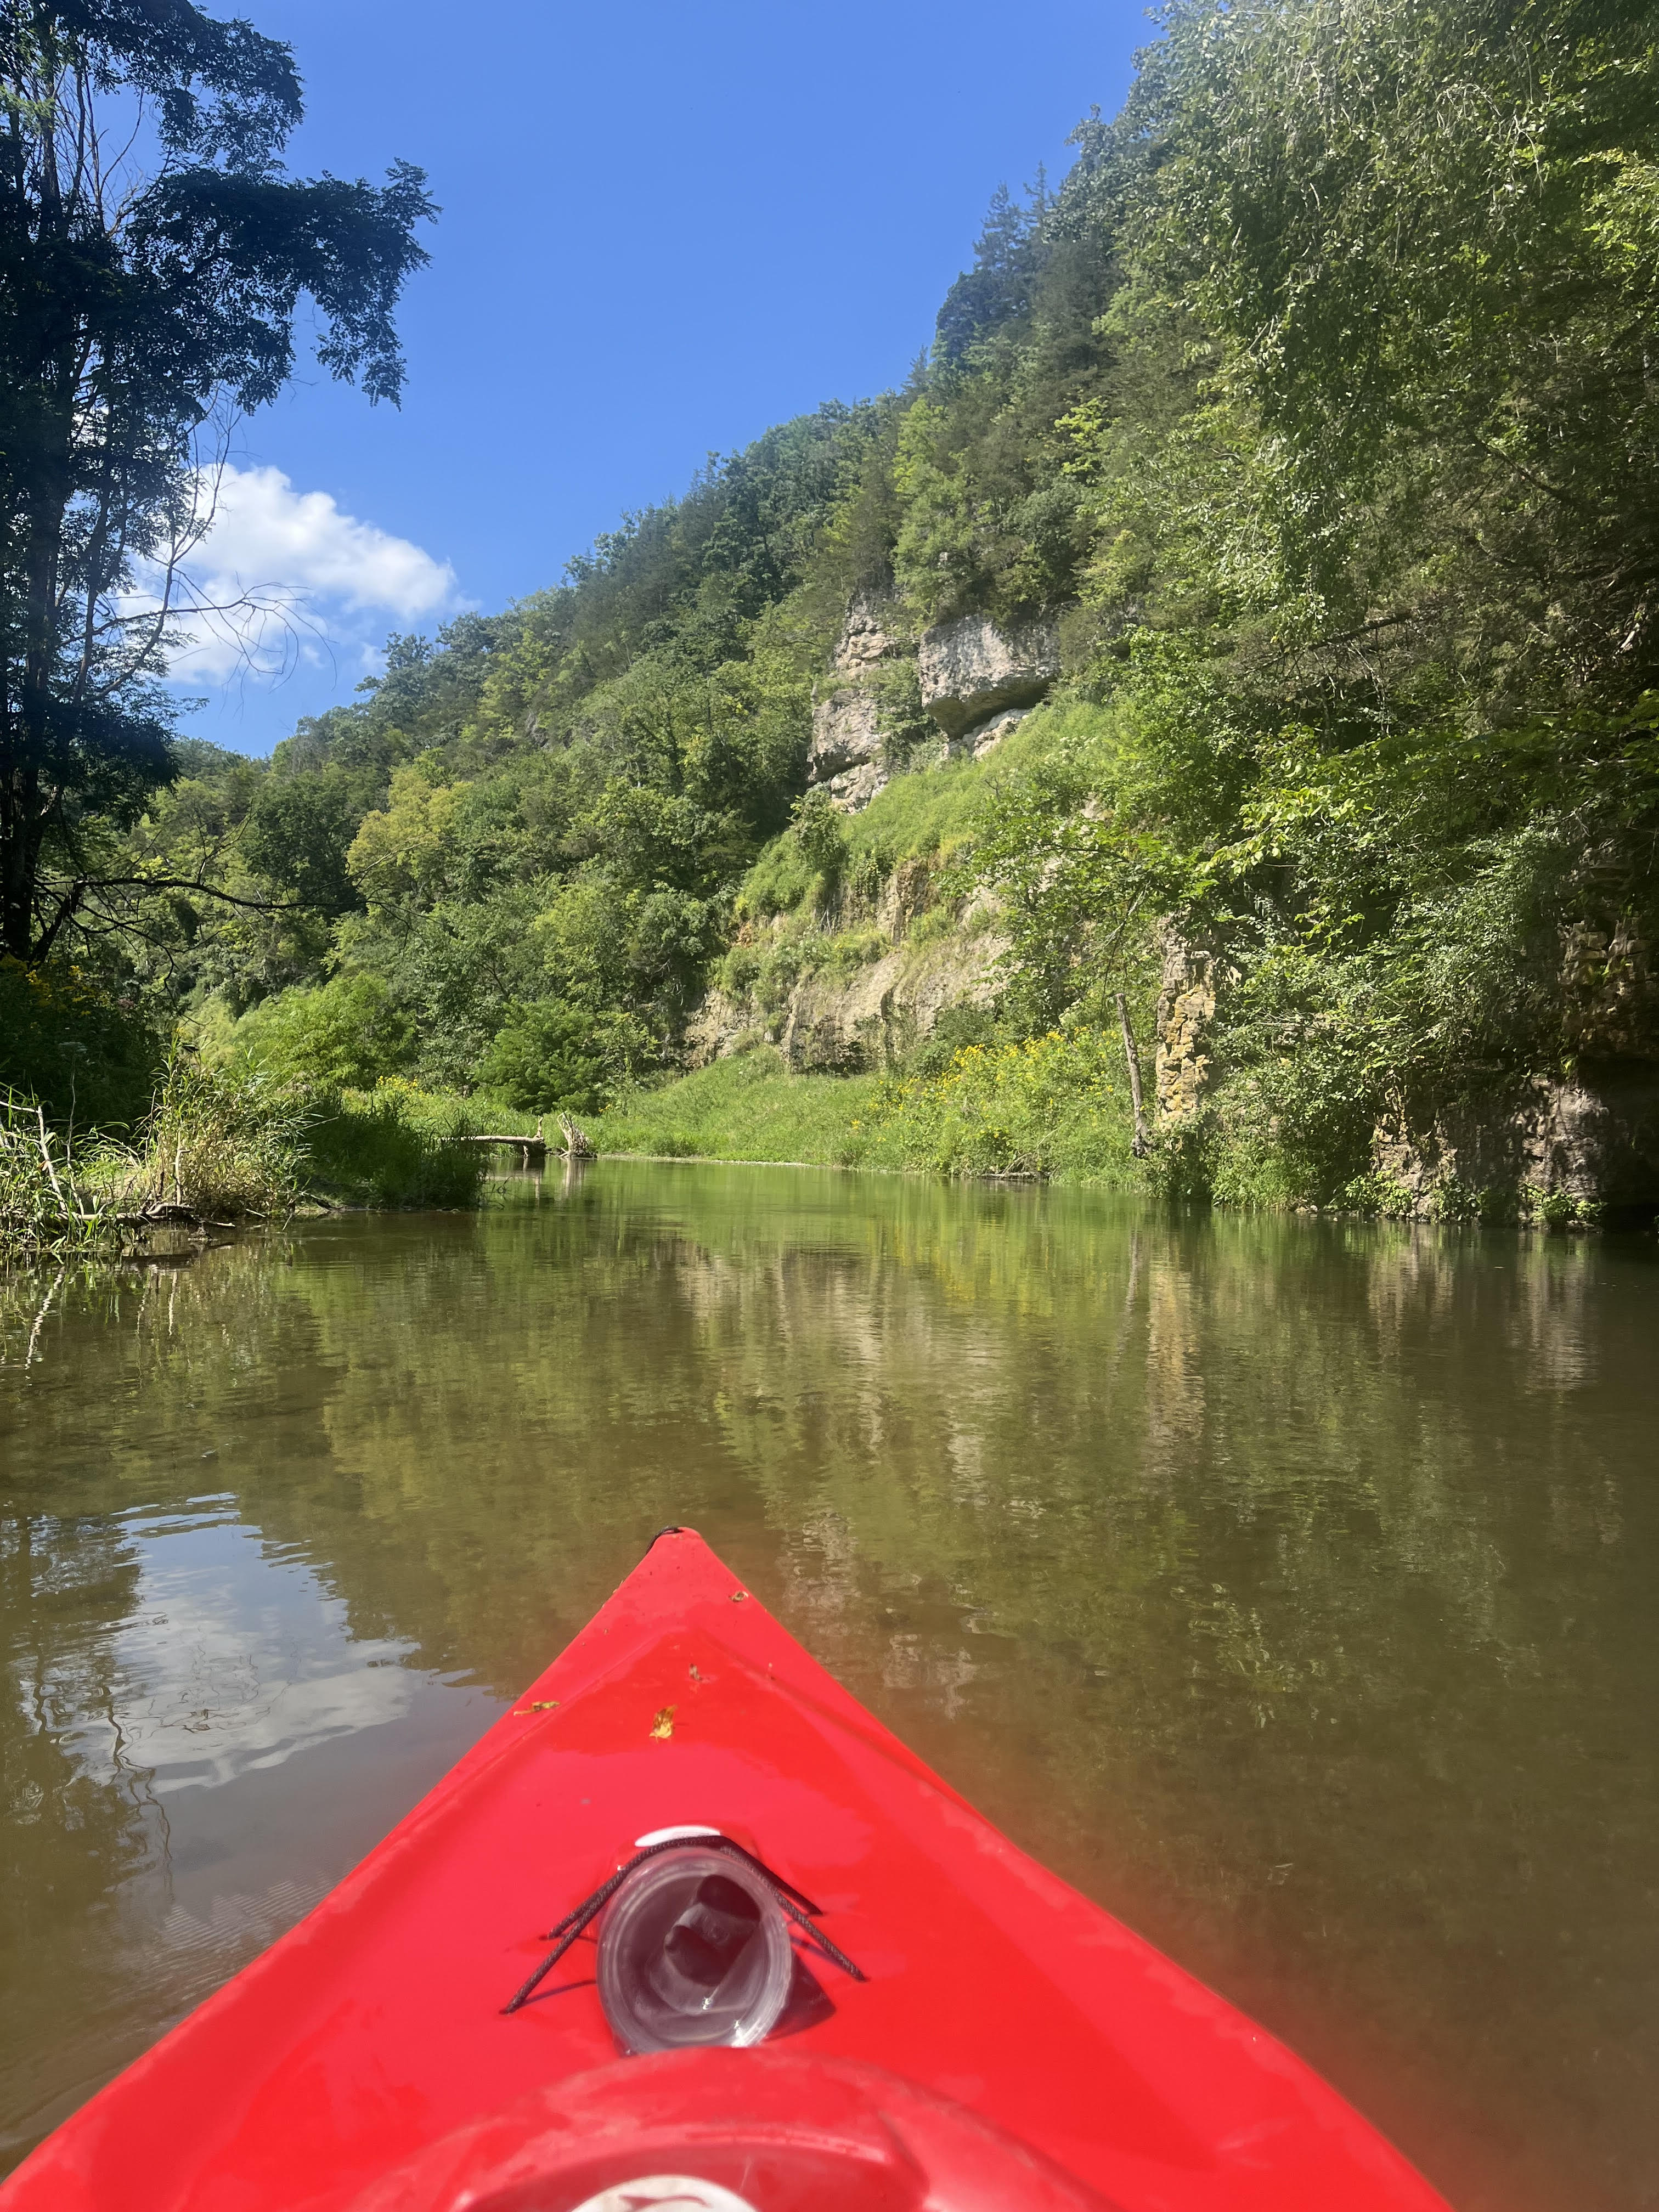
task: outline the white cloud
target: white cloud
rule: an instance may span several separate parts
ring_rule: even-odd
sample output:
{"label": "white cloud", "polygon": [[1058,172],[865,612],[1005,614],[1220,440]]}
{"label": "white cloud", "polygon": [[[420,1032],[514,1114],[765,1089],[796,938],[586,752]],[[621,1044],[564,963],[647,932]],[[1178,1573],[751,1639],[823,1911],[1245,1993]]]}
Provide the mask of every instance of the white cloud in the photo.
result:
{"label": "white cloud", "polygon": [[197,574],[250,587],[270,586],[337,599],[350,609],[384,611],[406,621],[432,614],[453,599],[457,581],[453,571],[415,544],[342,512],[330,494],[296,492],[285,473],[272,466],[241,471],[227,465],[220,482],[212,529],[191,561]]}
{"label": "white cloud", "polygon": [[[406,1665],[411,1648],[401,1640],[353,1638],[343,1601],[325,1595],[309,1569],[270,1563],[252,1530],[222,1523],[144,1546],[138,1605],[115,1638],[118,1665],[115,1713],[125,1759],[146,1771],[157,1794],[222,1786],[250,1771],[274,1767],[315,1745],[403,1719],[410,1709],[416,1679]],[[95,1723],[88,1725],[82,1755],[95,1766],[102,1744]]]}
{"label": "white cloud", "polygon": [[180,684],[222,684],[240,675],[274,682],[302,664],[322,665],[331,659],[346,670],[376,666],[378,632],[391,624],[415,624],[461,605],[455,572],[415,544],[343,512],[327,492],[297,492],[287,475],[272,466],[240,470],[227,465],[215,480],[204,477],[202,495],[214,505],[211,526],[185,565],[184,594],[191,644],[173,655],[170,680]]}

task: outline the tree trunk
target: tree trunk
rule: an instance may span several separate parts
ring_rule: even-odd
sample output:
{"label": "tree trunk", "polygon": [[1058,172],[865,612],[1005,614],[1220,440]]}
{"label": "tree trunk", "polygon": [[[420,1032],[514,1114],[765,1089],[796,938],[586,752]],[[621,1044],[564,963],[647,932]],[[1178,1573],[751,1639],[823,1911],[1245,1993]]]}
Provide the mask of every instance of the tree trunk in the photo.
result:
{"label": "tree trunk", "polygon": [[1141,1078],[1137,1050],[1132,1030],[1126,994],[1119,993],[1116,997],[1129,1080],[1133,1123],[1133,1153],[1137,1158],[1145,1158],[1150,1146],[1144,1112]]}

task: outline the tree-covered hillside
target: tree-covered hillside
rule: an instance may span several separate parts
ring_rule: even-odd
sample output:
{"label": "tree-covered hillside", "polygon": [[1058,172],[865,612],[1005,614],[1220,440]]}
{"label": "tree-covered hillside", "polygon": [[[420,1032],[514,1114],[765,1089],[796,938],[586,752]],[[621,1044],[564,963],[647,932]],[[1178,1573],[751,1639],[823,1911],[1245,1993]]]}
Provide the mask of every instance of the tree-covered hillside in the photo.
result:
{"label": "tree-covered hillside", "polygon": [[[187,1014],[207,1046],[349,1084],[392,1074],[592,1110],[628,1082],[682,1065],[688,1019],[758,918],[844,903],[846,838],[805,793],[813,697],[850,606],[873,606],[899,643],[961,615],[1058,623],[1060,689],[935,875],[946,902],[992,894],[1010,939],[1000,998],[979,1030],[1012,1043],[1063,1024],[1111,1028],[1120,989],[1145,1021],[1160,945],[1202,945],[1218,986],[1204,1111],[1163,1147],[1161,1173],[1236,1194],[1328,1201],[1369,1173],[1378,1127],[1422,1131],[1468,1109],[1501,1116],[1538,1079],[1659,1062],[1659,26],[1635,0],[1177,0],[1116,119],[1086,118],[1060,185],[999,197],[907,389],[787,422],[602,540],[554,586],[501,613],[388,643],[386,675],[286,741],[266,768],[180,741],[130,838],[135,874],[168,878],[109,934],[54,946],[166,1021]],[[903,653],[883,677],[888,771],[939,774]],[[868,902],[904,855],[866,841]]]}

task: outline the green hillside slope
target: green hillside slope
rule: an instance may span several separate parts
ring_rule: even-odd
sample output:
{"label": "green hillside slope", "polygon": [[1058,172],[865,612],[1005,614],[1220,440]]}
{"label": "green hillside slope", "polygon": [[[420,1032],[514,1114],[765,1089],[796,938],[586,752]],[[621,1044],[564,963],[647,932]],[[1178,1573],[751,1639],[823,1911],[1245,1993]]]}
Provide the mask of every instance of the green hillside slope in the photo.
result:
{"label": "green hillside slope", "polygon": [[[287,739],[267,768],[190,744],[131,841],[139,866],[199,862],[252,906],[158,894],[125,939],[78,951],[160,1026],[183,1016],[210,1054],[359,1087],[386,1076],[597,1115],[621,1139],[752,1152],[760,1073],[708,1075],[672,1110],[652,1091],[734,1042],[781,1050],[768,1081],[801,1069],[802,977],[846,977],[912,945],[995,927],[995,951],[950,1020],[930,1004],[867,1048],[842,1105],[801,1104],[812,1156],[1094,1172],[1247,1202],[1583,1213],[1659,1199],[1659,389],[1650,354],[1659,293],[1659,40],[1650,9],[1601,0],[1279,0],[1175,7],[1115,120],[1085,119],[1059,190],[997,203],[907,389],[789,422],[600,541],[561,582],[501,613],[389,641],[386,674]],[[916,641],[965,617],[1055,637],[1050,702],[988,758],[945,766],[918,686]],[[871,684],[884,789],[858,812],[807,787],[814,716],[848,611],[863,608],[887,641]],[[1013,1139],[968,1142],[939,1085],[1056,1036]],[[1134,1159],[1118,996],[1142,1050],[1152,1146]],[[885,1138],[851,1109],[880,1093]],[[732,1019],[705,1036],[712,989]]]}

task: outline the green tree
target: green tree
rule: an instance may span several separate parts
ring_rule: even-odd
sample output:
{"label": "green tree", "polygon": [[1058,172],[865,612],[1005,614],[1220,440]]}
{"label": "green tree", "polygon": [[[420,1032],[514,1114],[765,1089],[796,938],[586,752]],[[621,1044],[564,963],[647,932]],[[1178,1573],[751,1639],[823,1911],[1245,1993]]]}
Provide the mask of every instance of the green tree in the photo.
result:
{"label": "green tree", "polygon": [[617,1068],[607,1052],[605,1030],[590,1007],[546,1000],[519,1010],[492,1042],[477,1066],[478,1082],[521,1110],[542,1113],[560,1109],[579,1113],[598,1110]]}
{"label": "green tree", "polygon": [[935,343],[942,359],[959,362],[976,342],[998,329],[1030,314],[1034,282],[1047,256],[1042,220],[1048,206],[1047,180],[1040,170],[1038,183],[1025,206],[1014,200],[1005,183],[996,187],[975,247],[974,268],[956,278],[938,314]]}
{"label": "green tree", "polygon": [[300,1077],[337,1087],[371,1088],[380,1078],[401,1072],[412,1058],[413,1025],[394,1003],[384,981],[370,974],[337,976],[319,988],[290,990],[249,1012],[237,1026],[234,1042],[264,1071],[279,1077]]}
{"label": "green tree", "polygon": [[[404,373],[392,318],[405,276],[426,258],[413,227],[434,212],[420,171],[399,162],[385,184],[287,179],[278,157],[302,112],[299,82],[287,46],[179,0],[8,0],[0,17],[0,948],[38,962],[134,883],[109,833],[131,823],[173,771],[168,705],[158,683],[190,613],[183,565],[211,523],[215,460],[233,419],[274,398],[291,370],[298,302],[308,296],[321,319],[318,359],[335,377],[359,380],[370,400],[397,400]],[[149,171],[109,157],[137,116]]]}

